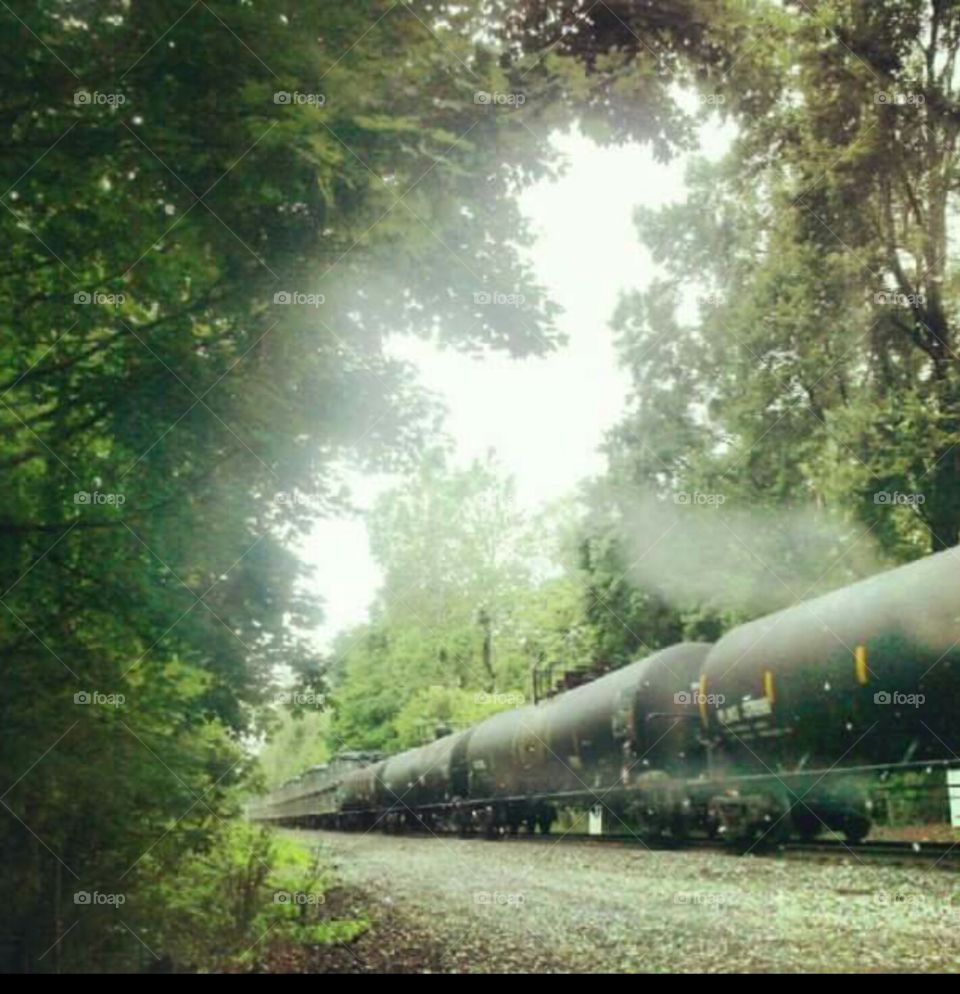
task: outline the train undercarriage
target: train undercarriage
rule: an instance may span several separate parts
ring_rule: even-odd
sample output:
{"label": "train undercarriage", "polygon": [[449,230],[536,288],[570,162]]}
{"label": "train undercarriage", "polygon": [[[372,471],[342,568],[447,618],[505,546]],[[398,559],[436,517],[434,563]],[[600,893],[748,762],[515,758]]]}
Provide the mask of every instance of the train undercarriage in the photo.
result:
{"label": "train undercarriage", "polygon": [[871,829],[870,806],[866,791],[848,782],[810,792],[788,782],[745,788],[734,783],[663,779],[644,787],[609,790],[601,794],[584,792],[452,802],[414,807],[399,801],[391,807],[295,816],[279,819],[280,823],[296,827],[359,831],[472,835],[492,839],[523,834],[551,834],[561,807],[575,809],[600,808],[605,833],[630,834],[656,843],[700,838],[719,839],[743,849],[762,848],[784,843],[790,839],[810,840],[825,832],[839,832],[851,843],[861,842]]}

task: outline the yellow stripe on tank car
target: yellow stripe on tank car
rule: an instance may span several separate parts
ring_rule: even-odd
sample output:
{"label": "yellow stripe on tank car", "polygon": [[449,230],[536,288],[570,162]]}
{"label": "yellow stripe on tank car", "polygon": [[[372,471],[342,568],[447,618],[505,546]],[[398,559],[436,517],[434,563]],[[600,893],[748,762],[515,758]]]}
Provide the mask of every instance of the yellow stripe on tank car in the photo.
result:
{"label": "yellow stripe on tank car", "polygon": [[699,697],[698,702],[700,715],[702,724],[706,728],[708,724],[707,711],[707,674],[701,674],[699,685]]}
{"label": "yellow stripe on tank car", "polygon": [[774,673],[770,670],[765,670],[763,679],[764,693],[771,705],[775,703]]}
{"label": "yellow stripe on tank car", "polygon": [[856,646],[854,651],[855,667],[855,673],[858,684],[865,687],[869,680],[869,672],[867,662],[867,650],[865,645],[861,644]]}

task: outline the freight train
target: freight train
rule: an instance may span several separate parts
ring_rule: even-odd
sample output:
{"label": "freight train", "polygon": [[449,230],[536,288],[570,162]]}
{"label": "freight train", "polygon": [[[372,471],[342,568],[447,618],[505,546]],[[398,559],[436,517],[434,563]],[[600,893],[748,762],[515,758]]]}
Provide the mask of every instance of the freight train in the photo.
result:
{"label": "freight train", "polygon": [[870,809],[862,778],[866,770],[960,764],[960,549],[950,549],[733,629],[713,644],[689,641],[663,649],[584,685],[541,702],[501,712],[468,729],[387,758],[361,753],[342,754],[331,766],[314,769],[262,799],[250,813],[255,819],[290,826],[367,830],[478,833],[493,837],[521,831],[549,833],[561,806],[603,808],[609,823],[655,838],[722,837],[748,847],[831,830],[859,842],[870,829]]}

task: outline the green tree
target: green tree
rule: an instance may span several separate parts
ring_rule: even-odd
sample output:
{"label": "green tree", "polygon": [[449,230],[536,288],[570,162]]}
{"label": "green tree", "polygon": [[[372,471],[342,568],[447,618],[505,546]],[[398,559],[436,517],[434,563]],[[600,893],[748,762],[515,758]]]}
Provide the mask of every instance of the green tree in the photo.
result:
{"label": "green tree", "polygon": [[[954,349],[957,279],[948,259],[947,221],[955,207],[958,119],[954,75],[960,28],[954,6],[935,2],[863,4],[839,0],[812,5],[787,4],[764,43],[743,57],[770,82],[767,112],[741,120],[741,135],[726,163],[700,165],[690,174],[691,195],[685,203],[636,216],[641,235],[664,265],[664,279],[622,303],[617,319],[623,353],[638,386],[635,410],[611,444],[636,471],[666,487],[698,483],[762,504],[815,509],[822,517],[868,527],[883,553],[898,560],[956,544],[960,531],[960,479],[957,460],[958,370]],[[733,105],[745,82],[734,72],[729,85]],[[700,296],[694,319],[687,317],[692,296]]]}
{"label": "green tree", "polygon": [[[311,680],[318,674],[316,654],[299,635],[319,621],[319,606],[299,592],[300,567],[288,543],[315,515],[342,503],[336,466],[347,459],[382,468],[409,466],[438,414],[415,386],[411,371],[382,350],[386,334],[409,330],[461,348],[495,347],[520,355],[552,347],[552,310],[519,257],[527,235],[512,196],[518,184],[550,169],[546,144],[515,115],[476,100],[476,92],[504,90],[505,77],[489,47],[478,42],[473,7],[363,2],[340,7],[172,0],[145,3],[46,0],[0,9],[0,110],[5,138],[0,223],[6,252],[0,275],[0,454],[6,484],[0,497],[0,639],[8,688],[0,708],[3,727],[4,965],[21,970],[105,967],[118,943],[137,941],[76,910],[72,892],[143,886],[142,855],[170,836],[185,859],[237,808],[235,788],[253,764],[240,745],[280,663]],[[520,309],[482,306],[475,294],[492,287],[521,295]]]}
{"label": "green tree", "polygon": [[[492,461],[476,462],[462,470],[449,468],[441,451],[425,456],[418,473],[380,499],[369,515],[371,551],[384,573],[384,583],[373,606],[370,624],[342,634],[334,647],[330,668],[337,711],[334,733],[350,746],[389,747],[398,731],[393,722],[417,692],[436,686],[466,693],[516,691],[516,669],[501,648],[502,625],[512,613],[517,595],[530,583],[525,523],[514,503],[511,483],[501,477]],[[445,720],[446,697],[429,698],[438,704],[437,721]],[[411,736],[410,718],[403,726],[403,739]]]}

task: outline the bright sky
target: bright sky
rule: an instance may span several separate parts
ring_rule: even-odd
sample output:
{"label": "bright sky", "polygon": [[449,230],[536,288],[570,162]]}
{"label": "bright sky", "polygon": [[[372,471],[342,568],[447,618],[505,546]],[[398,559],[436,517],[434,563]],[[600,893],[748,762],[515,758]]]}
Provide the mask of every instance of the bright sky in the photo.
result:
{"label": "bright sky", "polygon": [[[605,463],[597,448],[606,432],[623,414],[629,382],[617,364],[609,322],[621,292],[646,286],[655,272],[649,253],[640,245],[632,219],[635,205],[656,207],[684,197],[684,160],[659,165],[645,146],[602,148],[575,132],[554,139],[570,165],[561,180],[536,184],[522,195],[521,206],[538,237],[530,252],[539,280],[564,311],[557,322],[568,337],[568,345],[544,359],[512,360],[499,354],[480,359],[437,349],[417,339],[396,339],[391,351],[417,364],[423,385],[443,398],[449,410],[446,429],[455,442],[458,462],[466,463],[493,448],[503,469],[515,478],[519,503],[528,510],[569,493],[582,478],[602,472]],[[317,636],[325,644],[341,628],[362,621],[381,580],[370,556],[365,525],[360,519],[331,519],[319,523],[301,551],[304,558],[316,571],[314,588],[325,600],[326,623]],[[701,130],[702,154],[716,157],[728,147],[733,129],[710,124]],[[386,479],[355,478],[356,499],[363,507],[390,482]]]}

